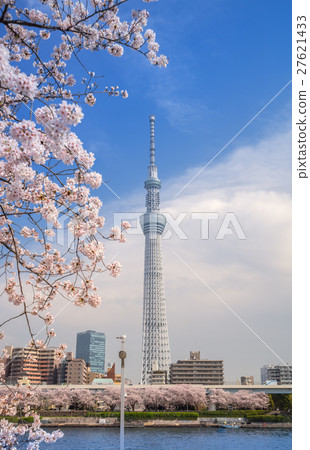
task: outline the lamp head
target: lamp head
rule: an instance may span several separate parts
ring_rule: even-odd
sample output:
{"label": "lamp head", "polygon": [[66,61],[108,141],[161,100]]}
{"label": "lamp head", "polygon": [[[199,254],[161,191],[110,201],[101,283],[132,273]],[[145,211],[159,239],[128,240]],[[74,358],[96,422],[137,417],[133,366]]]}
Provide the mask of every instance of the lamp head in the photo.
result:
{"label": "lamp head", "polygon": [[126,339],[126,335],[122,335],[115,338],[120,339],[123,341]]}

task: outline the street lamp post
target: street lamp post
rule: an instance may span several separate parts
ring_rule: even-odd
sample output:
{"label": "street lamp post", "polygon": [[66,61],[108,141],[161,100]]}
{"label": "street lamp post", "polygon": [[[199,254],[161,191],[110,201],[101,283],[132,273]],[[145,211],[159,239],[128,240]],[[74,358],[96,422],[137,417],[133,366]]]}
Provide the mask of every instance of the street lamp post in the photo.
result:
{"label": "street lamp post", "polygon": [[124,389],[125,373],[124,375],[125,369],[125,360],[126,356],[125,345],[126,336],[122,334],[122,336],[116,338],[121,340],[121,351],[119,352],[119,356],[121,360],[121,401],[120,422],[120,450],[124,450],[124,402],[125,394]]}

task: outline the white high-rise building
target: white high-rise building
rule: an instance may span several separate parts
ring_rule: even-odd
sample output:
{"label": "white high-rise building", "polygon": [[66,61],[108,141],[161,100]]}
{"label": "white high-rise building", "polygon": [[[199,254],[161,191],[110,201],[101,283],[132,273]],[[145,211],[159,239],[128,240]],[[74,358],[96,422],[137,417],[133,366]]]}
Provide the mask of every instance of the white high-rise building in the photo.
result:
{"label": "white high-rise building", "polygon": [[161,248],[161,236],[164,230],[166,222],[165,216],[160,213],[160,205],[159,190],[161,187],[161,182],[158,178],[157,173],[157,167],[155,164],[155,143],[154,132],[155,116],[151,115],[149,119],[150,123],[150,164],[148,168],[148,177],[144,185],[147,191],[146,200],[146,204],[147,212],[140,217],[140,222],[145,238],[144,292],[143,313],[142,365],[141,378],[141,384],[149,384],[152,370],[155,364],[159,371],[166,371],[168,375],[171,360],[170,353],[166,309],[166,303],[164,291],[162,259]]}

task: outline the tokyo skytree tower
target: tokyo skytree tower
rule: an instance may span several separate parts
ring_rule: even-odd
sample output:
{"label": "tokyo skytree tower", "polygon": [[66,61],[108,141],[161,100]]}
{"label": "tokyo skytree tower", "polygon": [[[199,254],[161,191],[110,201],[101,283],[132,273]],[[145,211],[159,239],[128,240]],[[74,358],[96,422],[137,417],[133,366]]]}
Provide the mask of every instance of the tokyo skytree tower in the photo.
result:
{"label": "tokyo skytree tower", "polygon": [[150,164],[148,168],[148,177],[144,185],[147,191],[146,198],[146,213],[140,216],[140,222],[145,238],[144,292],[143,313],[142,365],[141,380],[141,384],[148,384],[150,372],[155,369],[169,372],[171,362],[166,311],[166,305],[163,280],[163,273],[161,249],[161,239],[166,223],[166,217],[160,213],[160,207],[159,190],[161,187],[161,182],[158,178],[157,173],[157,168],[155,164],[155,143],[154,132],[155,116],[149,116],[150,126]]}

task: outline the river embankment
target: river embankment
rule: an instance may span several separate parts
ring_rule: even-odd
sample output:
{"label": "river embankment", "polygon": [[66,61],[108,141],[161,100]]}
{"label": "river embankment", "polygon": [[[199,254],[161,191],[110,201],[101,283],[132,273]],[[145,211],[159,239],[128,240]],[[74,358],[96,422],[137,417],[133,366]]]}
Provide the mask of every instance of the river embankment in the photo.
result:
{"label": "river embankment", "polygon": [[[151,427],[187,427],[191,428],[196,427],[220,427],[226,422],[232,422],[231,418],[222,417],[217,419],[211,418],[199,418],[195,420],[136,420],[125,422],[125,428]],[[41,419],[43,427],[119,427],[120,424],[118,418],[114,418],[84,417],[45,417]],[[234,418],[233,422],[243,428],[261,428],[263,429],[270,428],[292,429],[292,423],[278,422],[274,423],[270,422],[253,422],[249,423],[243,420],[245,419],[241,417],[239,418]]]}

